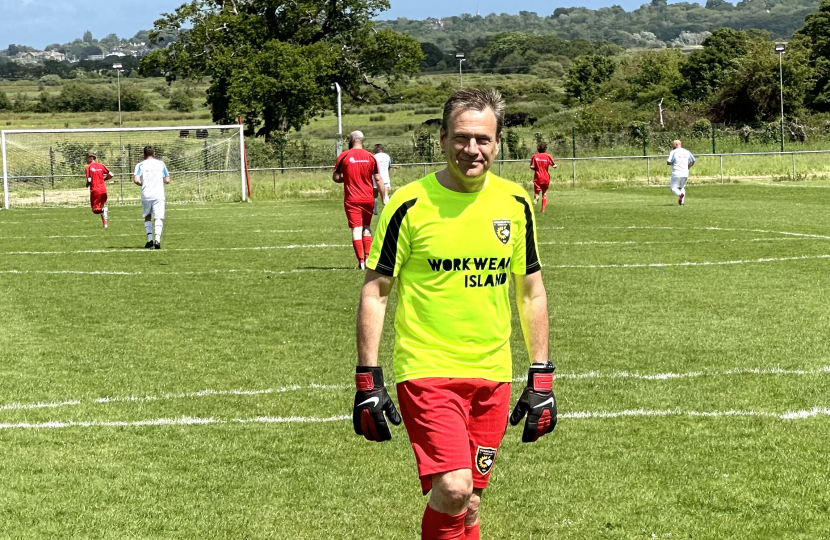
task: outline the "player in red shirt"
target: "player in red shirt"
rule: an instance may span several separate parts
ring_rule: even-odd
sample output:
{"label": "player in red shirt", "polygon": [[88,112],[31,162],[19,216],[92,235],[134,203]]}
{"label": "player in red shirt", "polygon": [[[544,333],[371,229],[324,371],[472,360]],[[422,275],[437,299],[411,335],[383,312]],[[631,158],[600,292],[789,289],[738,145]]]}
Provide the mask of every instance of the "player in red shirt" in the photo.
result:
{"label": "player in red shirt", "polygon": [[364,134],[359,131],[355,131],[350,134],[349,141],[349,150],[342,153],[338,156],[332,179],[335,183],[344,183],[344,205],[349,227],[352,231],[353,245],[360,269],[365,269],[365,262],[370,252],[372,237],[370,228],[375,199],[373,181],[378,185],[382,185],[383,181],[379,173],[378,166],[373,154],[363,149]]}
{"label": "player in red shirt", "polygon": [[90,200],[93,213],[101,215],[104,229],[108,227],[108,212],[106,204],[107,200],[107,190],[105,182],[114,177],[104,164],[97,162],[97,155],[91,152],[86,155],[87,165],[85,169],[86,185],[90,190]]}
{"label": "player in red shirt", "polygon": [[533,180],[534,186],[534,204],[538,201],[540,193],[542,194],[542,203],[541,212],[545,212],[547,201],[547,197],[546,193],[549,187],[550,181],[550,177],[548,169],[550,167],[556,168],[557,166],[552,156],[546,153],[547,147],[545,141],[540,141],[537,145],[537,153],[531,157],[530,168],[535,171]]}

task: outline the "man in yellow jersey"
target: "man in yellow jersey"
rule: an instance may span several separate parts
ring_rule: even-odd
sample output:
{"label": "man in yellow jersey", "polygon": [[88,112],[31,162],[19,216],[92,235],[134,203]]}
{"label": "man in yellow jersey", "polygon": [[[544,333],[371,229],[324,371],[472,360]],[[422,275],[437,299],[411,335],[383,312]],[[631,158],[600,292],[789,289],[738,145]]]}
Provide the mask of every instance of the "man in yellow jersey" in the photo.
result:
{"label": "man in yellow jersey", "polygon": [[[422,540],[479,540],[479,504],[507,426],[512,374],[509,282],[514,281],[518,310],[531,363],[527,386],[509,419],[514,426],[527,414],[522,440],[529,443],[552,431],[556,423],[556,401],[552,391],[553,367],[548,358],[548,322],[547,299],[540,271],[532,202],[524,189],[489,172],[500,148],[504,103],[499,92],[463,88],[452,95],[445,105],[440,139],[448,167],[397,190],[383,210],[367,265],[368,269],[362,291],[357,324],[358,360],[353,418],[356,433],[376,442],[392,438],[387,419],[397,426],[403,419],[415,454],[423,493],[431,493],[422,521]],[[378,353],[387,300],[396,278],[398,282],[394,366],[400,416],[385,389]]]}

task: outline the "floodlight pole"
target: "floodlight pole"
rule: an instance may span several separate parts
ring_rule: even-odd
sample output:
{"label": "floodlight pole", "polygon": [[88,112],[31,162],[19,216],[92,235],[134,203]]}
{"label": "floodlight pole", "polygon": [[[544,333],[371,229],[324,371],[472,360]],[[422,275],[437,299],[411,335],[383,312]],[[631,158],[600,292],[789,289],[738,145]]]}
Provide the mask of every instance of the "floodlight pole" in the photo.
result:
{"label": "floodlight pole", "polygon": [[466,53],[456,53],[455,58],[458,59],[459,63],[459,76],[460,88],[464,89],[463,88],[463,83],[462,64],[465,60],[466,62],[465,54]]}
{"label": "floodlight pole", "polygon": [[119,127],[123,127],[122,124],[121,96],[120,91],[120,75],[122,68],[122,64],[118,63],[113,64],[113,68],[117,73],[117,85],[118,101],[119,123]]}
{"label": "floodlight pole", "polygon": [[342,106],[341,97],[341,88],[339,84],[335,82],[333,86],[337,93],[337,130],[336,150],[336,154],[339,156],[342,151],[342,119],[341,104]]}
{"label": "floodlight pole", "polygon": [[783,88],[783,70],[782,57],[785,52],[785,48],[784,44],[776,44],[775,51],[779,57],[779,67],[780,89],[781,122],[781,139],[780,144],[781,152],[784,152],[784,111]]}

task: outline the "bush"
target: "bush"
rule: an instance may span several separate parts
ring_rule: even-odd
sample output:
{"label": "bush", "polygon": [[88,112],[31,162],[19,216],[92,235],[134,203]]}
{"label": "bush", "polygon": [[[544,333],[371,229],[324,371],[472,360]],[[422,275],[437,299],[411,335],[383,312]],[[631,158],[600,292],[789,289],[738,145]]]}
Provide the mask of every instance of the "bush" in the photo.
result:
{"label": "bush", "polygon": [[694,137],[707,137],[711,135],[712,126],[711,122],[707,119],[700,119],[695,121],[692,128],[692,133]]}
{"label": "bush", "polygon": [[382,122],[386,120],[386,116],[382,114],[378,115],[373,115],[369,117],[369,121],[372,122]]}
{"label": "bush", "polygon": [[158,94],[163,97],[168,98],[170,97],[170,89],[169,85],[165,84],[160,84],[153,87],[152,91]]}
{"label": "bush", "polygon": [[39,80],[39,83],[44,86],[59,86],[63,84],[63,79],[59,75],[53,74],[43,75]]}
{"label": "bush", "polygon": [[193,111],[193,101],[186,91],[181,89],[175,89],[170,95],[170,99],[167,107],[169,110],[173,110],[181,112],[189,112]]}
{"label": "bush", "polygon": [[[59,95],[49,100],[49,109],[56,112],[91,112],[118,111],[118,92],[113,86],[94,86],[81,82],[73,81],[64,85]],[[121,85],[121,110],[128,111],[153,110],[148,98],[137,86],[129,84]]]}
{"label": "bush", "polygon": [[0,110],[11,110],[13,107],[12,103],[4,92],[0,91]]}

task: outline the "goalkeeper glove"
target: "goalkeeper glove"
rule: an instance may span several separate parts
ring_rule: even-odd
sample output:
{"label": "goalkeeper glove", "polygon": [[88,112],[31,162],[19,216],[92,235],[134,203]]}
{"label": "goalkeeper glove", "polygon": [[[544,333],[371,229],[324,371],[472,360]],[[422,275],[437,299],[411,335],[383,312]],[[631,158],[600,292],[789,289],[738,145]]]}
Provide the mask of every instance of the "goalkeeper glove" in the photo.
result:
{"label": "goalkeeper glove", "polygon": [[526,443],[534,442],[544,435],[553,431],[557,421],[557,410],[556,399],[552,390],[553,375],[555,368],[550,361],[543,363],[532,363],[528,373],[528,382],[509,419],[512,426],[517,425],[527,413],[527,417],[522,436],[522,441]]}
{"label": "goalkeeper glove", "polygon": [[356,434],[364,436],[367,440],[379,442],[391,440],[391,433],[384,414],[392,424],[399,425],[402,420],[384,385],[383,372],[381,367],[357,366],[355,376],[357,390],[355,396],[353,411],[353,423]]}

